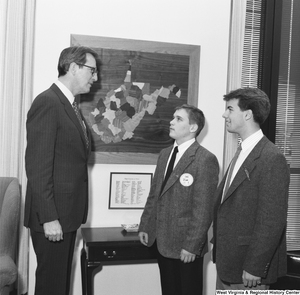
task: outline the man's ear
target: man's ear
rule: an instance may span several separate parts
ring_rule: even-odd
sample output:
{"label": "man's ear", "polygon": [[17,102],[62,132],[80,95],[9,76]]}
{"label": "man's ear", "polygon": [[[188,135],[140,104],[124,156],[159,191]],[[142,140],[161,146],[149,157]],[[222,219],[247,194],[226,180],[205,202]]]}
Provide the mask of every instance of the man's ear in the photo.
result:
{"label": "man's ear", "polygon": [[195,123],[193,124],[191,124],[190,127],[190,131],[191,133],[195,133],[197,131],[198,127],[199,126]]}
{"label": "man's ear", "polygon": [[78,66],[75,62],[72,62],[69,67],[69,72],[74,75],[76,73]]}
{"label": "man's ear", "polygon": [[247,110],[245,112],[245,120],[247,121],[253,118],[253,113],[251,109]]}

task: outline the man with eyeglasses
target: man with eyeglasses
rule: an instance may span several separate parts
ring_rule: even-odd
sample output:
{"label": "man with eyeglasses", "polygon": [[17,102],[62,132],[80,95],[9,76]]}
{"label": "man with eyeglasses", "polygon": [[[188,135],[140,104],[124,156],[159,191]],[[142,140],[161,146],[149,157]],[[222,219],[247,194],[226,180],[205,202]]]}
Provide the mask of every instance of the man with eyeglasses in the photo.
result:
{"label": "man with eyeglasses", "polygon": [[35,295],[69,295],[72,260],[77,230],[86,220],[88,208],[88,180],[87,163],[91,148],[90,133],[79,110],[75,96],[89,92],[92,85],[98,79],[97,66],[98,54],[91,49],[82,46],[65,48],[61,53],[58,64],[58,79],[50,88],[38,95],[32,104],[27,117],[27,145],[25,159],[26,172],[28,180],[26,196],[24,225],[30,229],[33,246],[37,257]]}

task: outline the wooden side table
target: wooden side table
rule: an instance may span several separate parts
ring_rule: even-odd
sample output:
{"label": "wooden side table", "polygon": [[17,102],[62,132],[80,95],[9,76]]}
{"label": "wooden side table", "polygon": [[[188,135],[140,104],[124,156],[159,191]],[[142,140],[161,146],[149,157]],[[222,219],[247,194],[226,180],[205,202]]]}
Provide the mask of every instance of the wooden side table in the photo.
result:
{"label": "wooden side table", "polygon": [[[96,270],[99,266],[106,265],[130,264],[141,263],[157,263],[155,250],[147,247],[141,244],[137,232],[131,233],[132,232],[127,232],[120,227],[104,227],[102,228],[82,228],[83,246],[81,253],[81,263],[82,285],[82,295],[93,295],[93,281]],[[100,267],[98,271],[102,269]]]}

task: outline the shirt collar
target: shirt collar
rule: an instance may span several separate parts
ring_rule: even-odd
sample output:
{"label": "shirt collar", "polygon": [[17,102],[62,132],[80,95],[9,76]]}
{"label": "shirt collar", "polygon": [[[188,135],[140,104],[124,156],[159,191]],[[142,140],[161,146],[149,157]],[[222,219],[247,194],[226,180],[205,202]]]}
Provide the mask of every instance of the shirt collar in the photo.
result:
{"label": "shirt collar", "polygon": [[178,152],[181,153],[185,151],[195,142],[195,138],[193,138],[189,140],[179,145],[179,147],[176,142],[175,140],[174,147],[177,146],[178,146],[178,148]]}
{"label": "shirt collar", "polygon": [[244,151],[245,151],[259,142],[260,140],[264,135],[261,129],[259,129],[259,130],[248,137],[241,143],[242,149]]}
{"label": "shirt collar", "polygon": [[73,103],[75,98],[74,97],[70,90],[60,81],[58,79],[55,83],[57,86],[67,98],[72,106]]}

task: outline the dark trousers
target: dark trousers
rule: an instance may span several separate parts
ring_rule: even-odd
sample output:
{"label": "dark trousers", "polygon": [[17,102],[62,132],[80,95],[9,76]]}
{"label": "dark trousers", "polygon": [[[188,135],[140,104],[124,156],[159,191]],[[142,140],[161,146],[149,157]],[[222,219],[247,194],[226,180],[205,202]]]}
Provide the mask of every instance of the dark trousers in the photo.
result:
{"label": "dark trousers", "polygon": [[179,259],[175,259],[167,258],[163,256],[158,252],[157,256],[160,273],[162,291],[162,295],[202,295],[203,283],[203,257],[197,257],[193,262],[189,263],[184,263]]}
{"label": "dark trousers", "polygon": [[31,231],[31,236],[34,249],[36,254],[37,260],[35,295],[69,295],[72,266],[72,262],[76,237],[76,232],[64,233],[62,241],[57,242],[53,242],[46,239],[44,233]]}

